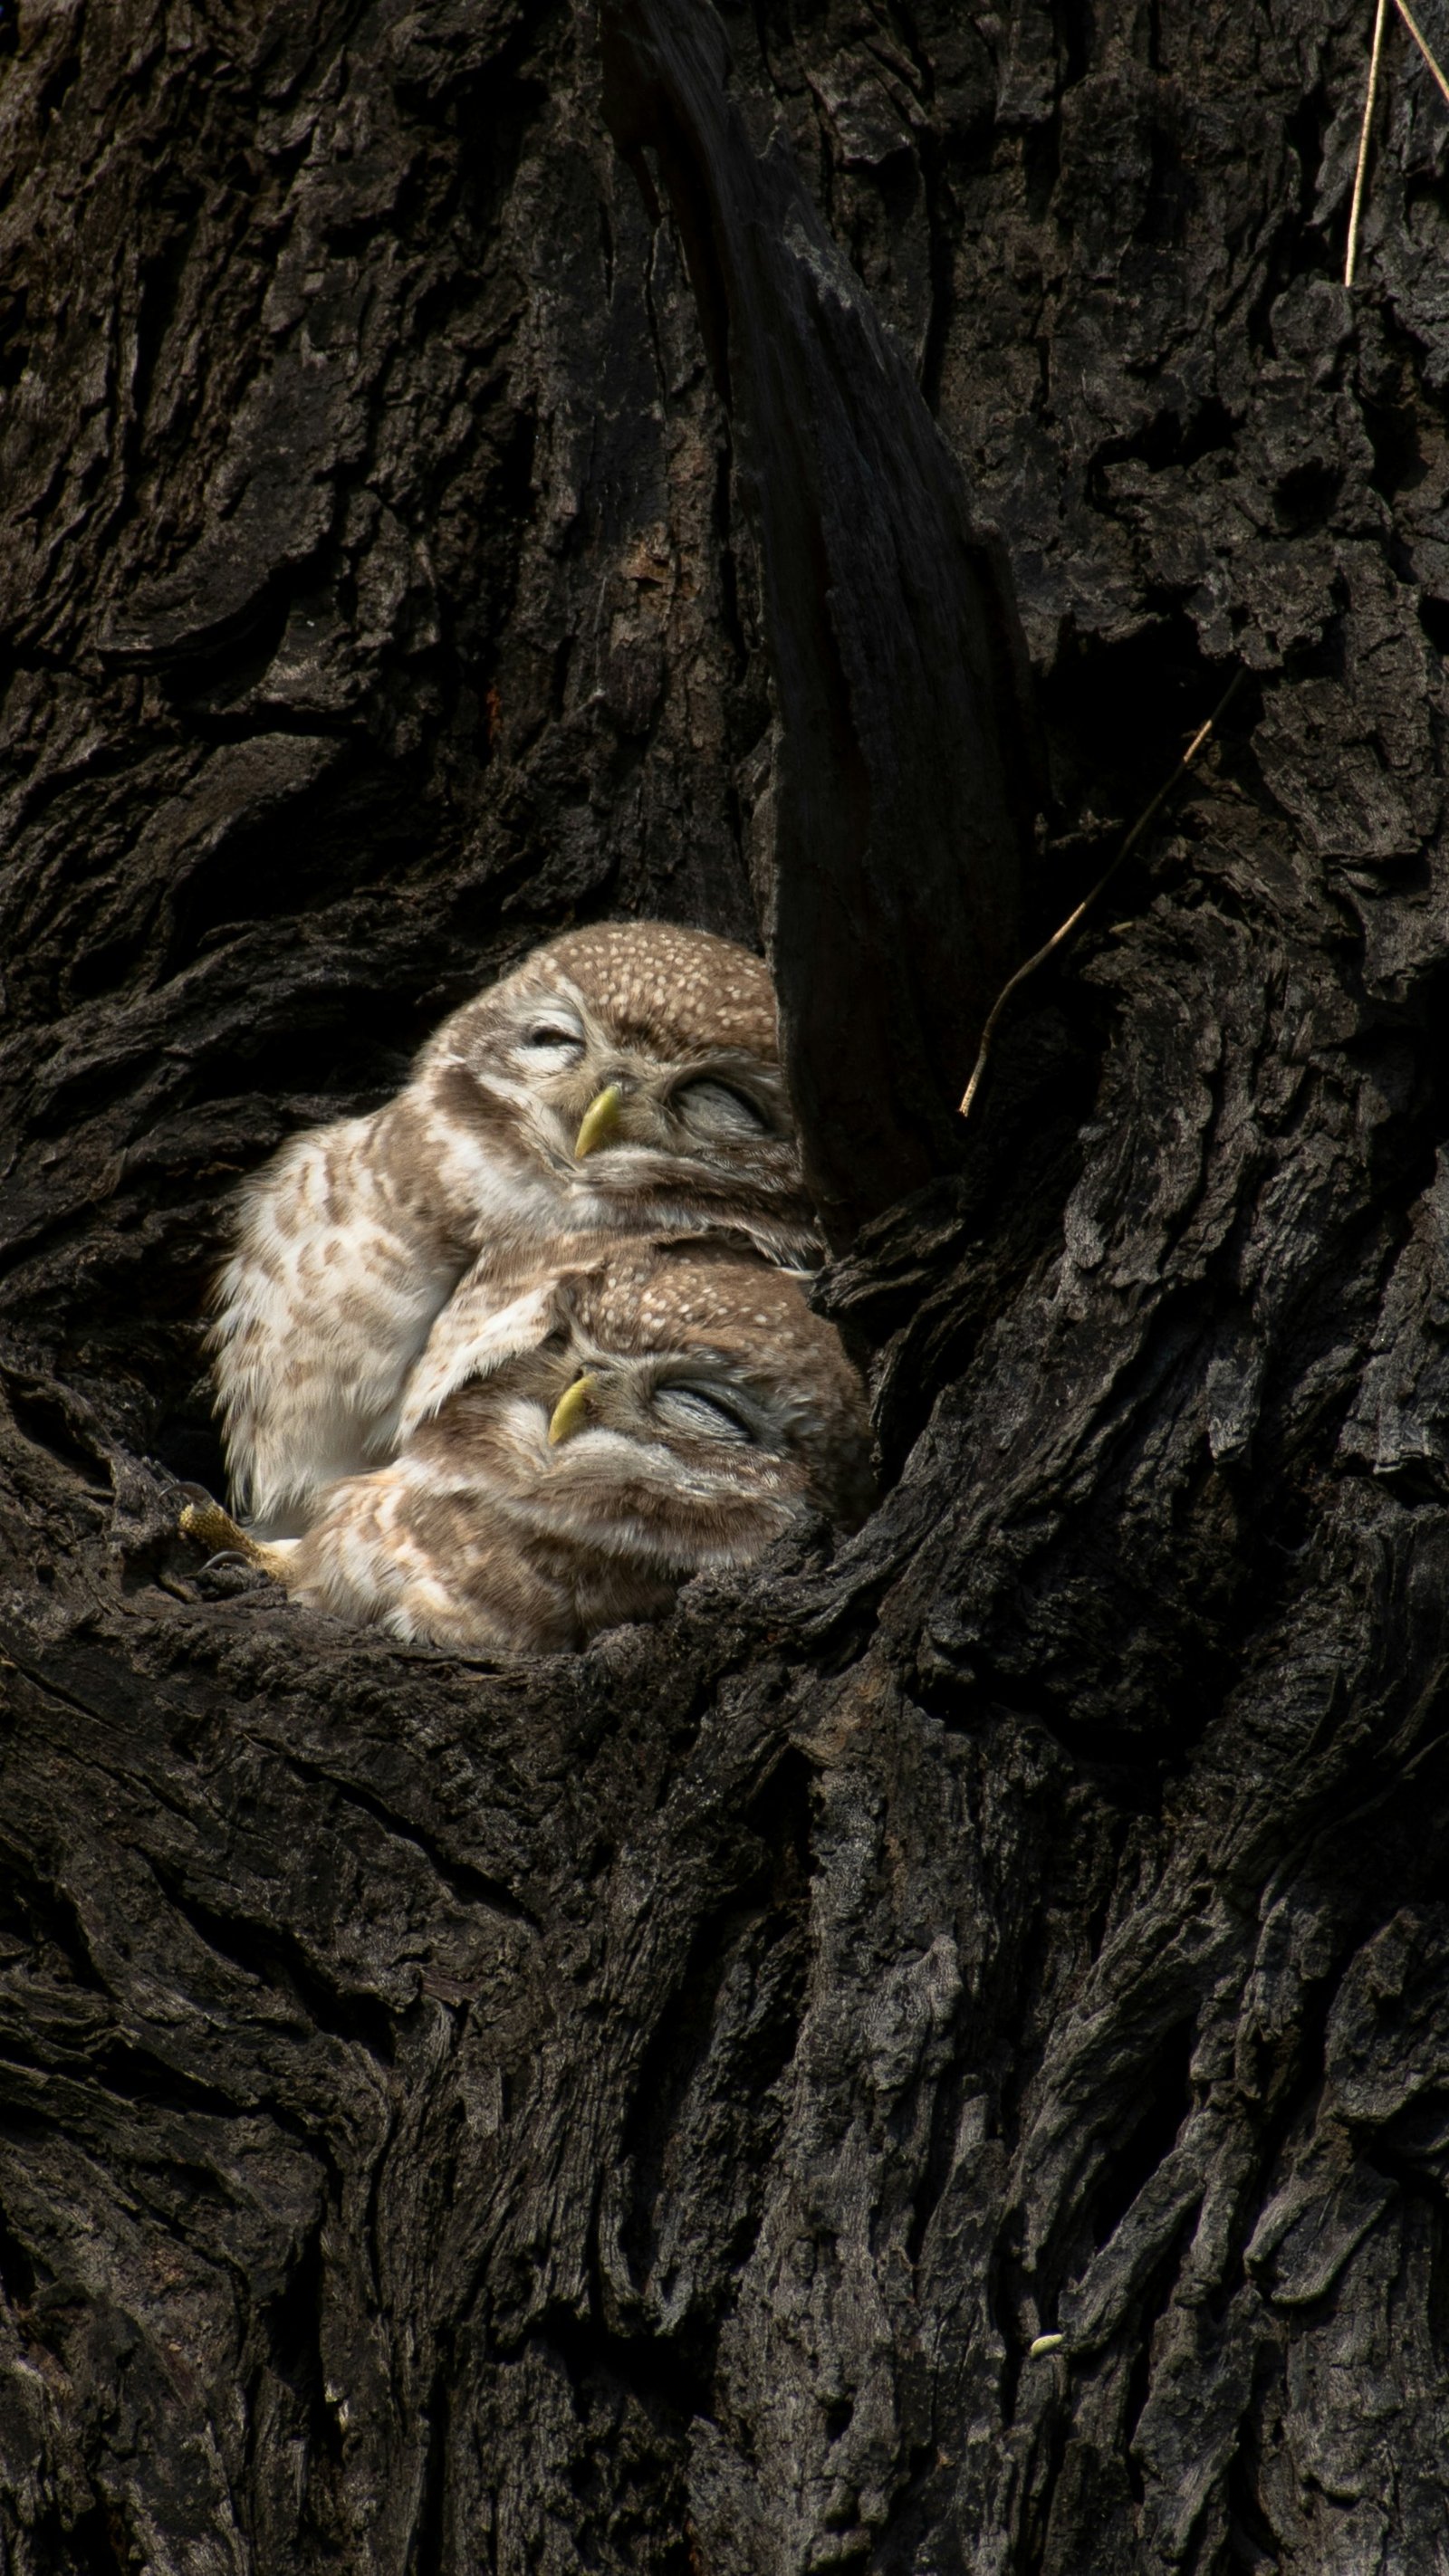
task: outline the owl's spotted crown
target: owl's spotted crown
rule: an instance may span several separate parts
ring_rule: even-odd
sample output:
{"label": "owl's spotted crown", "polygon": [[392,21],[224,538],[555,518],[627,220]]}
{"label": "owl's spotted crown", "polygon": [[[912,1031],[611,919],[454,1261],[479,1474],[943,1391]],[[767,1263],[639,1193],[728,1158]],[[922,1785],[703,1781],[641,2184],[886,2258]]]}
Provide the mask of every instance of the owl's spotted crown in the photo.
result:
{"label": "owl's spotted crown", "polygon": [[660,924],[614,923],[596,925],[566,934],[534,952],[508,981],[543,989],[553,974],[565,975],[626,1042],[640,1039],[657,1048],[739,1048],[772,1065],[779,1063],[777,1011],[772,984],[764,962],[736,944],[707,933]]}

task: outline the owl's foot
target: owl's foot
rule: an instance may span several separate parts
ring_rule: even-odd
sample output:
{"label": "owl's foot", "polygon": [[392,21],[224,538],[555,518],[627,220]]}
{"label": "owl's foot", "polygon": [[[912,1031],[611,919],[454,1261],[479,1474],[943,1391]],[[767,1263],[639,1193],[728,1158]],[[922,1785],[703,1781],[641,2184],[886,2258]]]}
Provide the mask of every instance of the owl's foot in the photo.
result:
{"label": "owl's foot", "polygon": [[209,1497],[186,1502],[180,1514],[179,1525],[182,1534],[207,1550],[210,1556],[227,1555],[239,1556],[247,1563],[275,1576],[279,1570],[275,1553],[252,1538],[237,1525],[219,1504]]}

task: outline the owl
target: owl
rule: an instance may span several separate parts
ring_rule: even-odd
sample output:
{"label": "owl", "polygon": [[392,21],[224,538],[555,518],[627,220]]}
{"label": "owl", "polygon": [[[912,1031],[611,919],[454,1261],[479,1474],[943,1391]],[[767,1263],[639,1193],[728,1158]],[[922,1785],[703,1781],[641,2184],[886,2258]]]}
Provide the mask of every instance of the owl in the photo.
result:
{"label": "owl", "polygon": [[444,1022],[420,1053],[406,1088],[380,1111],[298,1136],[241,1192],[231,1254],[218,1281],[210,1340],[234,1499],[264,1532],[286,1536],[306,1529],[322,1489],[389,1456],[397,1438],[404,1390],[437,1319],[467,1274],[472,1329],[489,1305],[503,1317],[531,1282],[600,1232],[718,1231],[741,1237],[772,1262],[812,1264],[821,1255],[780,1063],[775,1004],[767,967],[748,951],[712,935],[659,924],[613,923],[564,934]]}
{"label": "owl", "polygon": [[[452,1380],[412,1422],[393,1462],[333,1486],[305,1535],[245,1551],[281,1578],[296,1600],[409,1640],[465,1651],[549,1652],[576,1648],[600,1628],[661,1613],[690,1574],[745,1565],[811,1509],[853,1527],[871,1505],[869,1437],[863,1390],[833,1327],[812,1313],[791,1276],[717,1240],[597,1238],[591,1256],[539,1283],[528,1326],[502,1357],[486,1332],[469,1363],[458,1343]],[[230,1525],[192,1515],[192,1532],[216,1545]]]}

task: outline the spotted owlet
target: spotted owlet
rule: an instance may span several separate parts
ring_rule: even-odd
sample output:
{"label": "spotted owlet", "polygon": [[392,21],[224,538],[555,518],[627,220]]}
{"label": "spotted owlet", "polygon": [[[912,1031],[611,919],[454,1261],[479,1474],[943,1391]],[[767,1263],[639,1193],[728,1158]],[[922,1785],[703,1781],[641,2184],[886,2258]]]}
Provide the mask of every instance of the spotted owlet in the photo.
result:
{"label": "spotted owlet", "polygon": [[234,1498],[261,1528],[280,1535],[305,1530],[321,1490],[391,1454],[408,1377],[465,1272],[475,1312],[494,1311],[503,1351],[519,1295],[568,1256],[568,1242],[602,1232],[718,1231],[742,1236],[771,1261],[810,1263],[820,1255],[780,1063],[774,996],[765,964],[732,942],[667,925],[616,923],[564,934],[444,1022],[420,1053],[407,1087],[380,1111],[298,1136],[241,1192],[232,1254],[219,1280],[211,1341]]}
{"label": "spotted owlet", "polygon": [[[405,1436],[392,1463],[333,1486],[305,1536],[260,1547],[229,1534],[305,1603],[402,1638],[464,1650],[563,1651],[603,1627],[660,1613],[689,1574],[744,1565],[812,1508],[854,1526],[872,1499],[864,1392],[832,1326],[813,1314],[789,1275],[717,1242],[606,1239],[592,1258],[541,1286],[528,1345],[499,1358],[484,1339],[471,1369],[459,1348],[453,1381]],[[215,1506],[188,1525],[214,1545],[228,1536]]]}

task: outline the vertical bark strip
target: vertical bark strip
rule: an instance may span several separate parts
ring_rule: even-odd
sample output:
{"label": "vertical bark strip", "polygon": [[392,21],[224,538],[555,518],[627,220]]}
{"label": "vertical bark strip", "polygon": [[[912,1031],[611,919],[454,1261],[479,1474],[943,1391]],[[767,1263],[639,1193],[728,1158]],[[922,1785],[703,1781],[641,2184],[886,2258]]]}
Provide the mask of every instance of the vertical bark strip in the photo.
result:
{"label": "vertical bark strip", "polygon": [[[1093,9],[787,1],[720,13],[636,0],[608,28],[543,0],[5,0],[0,25],[0,2525],[5,2576],[579,2576],[1223,2576],[1428,2569],[1444,2562],[1449,2130],[1449,1214],[1443,757],[1449,636],[1449,119],[1408,34],[1390,18],[1353,295],[1340,286],[1370,28],[1300,0]],[[754,936],[778,859],[775,947],[818,1153],[845,1223],[877,1203],[883,1136],[941,1175],[868,1219],[822,1293],[874,1353],[887,1494],[848,1547],[817,1536],[580,1656],[498,1667],[379,1646],[187,1550],[168,1476],[218,1477],[197,1329],[228,1191],[296,1126],[376,1102],[441,1012],[552,925],[620,911]],[[991,617],[960,491],[1004,537],[1043,710],[1052,820],[1027,895],[1043,927],[1066,913],[1241,661],[1253,677],[1173,817],[1007,1027],[955,1167],[930,1142],[949,1020],[990,934],[960,854],[1014,785],[967,756]],[[827,909],[848,862],[880,912],[864,996]]]}
{"label": "vertical bark strip", "polygon": [[606,113],[623,149],[653,145],[690,258],[706,336],[738,443],[738,481],[755,541],[777,716],[769,925],[789,1065],[813,1185],[832,1241],[847,1243],[861,1223],[958,1158],[952,1110],[992,999],[1017,961],[1035,800],[1023,653],[1005,564],[973,530],[959,466],[928,415],[911,371],[811,203],[781,124],[758,144],[737,94],[720,20],[686,0],[628,0],[605,15]]}

